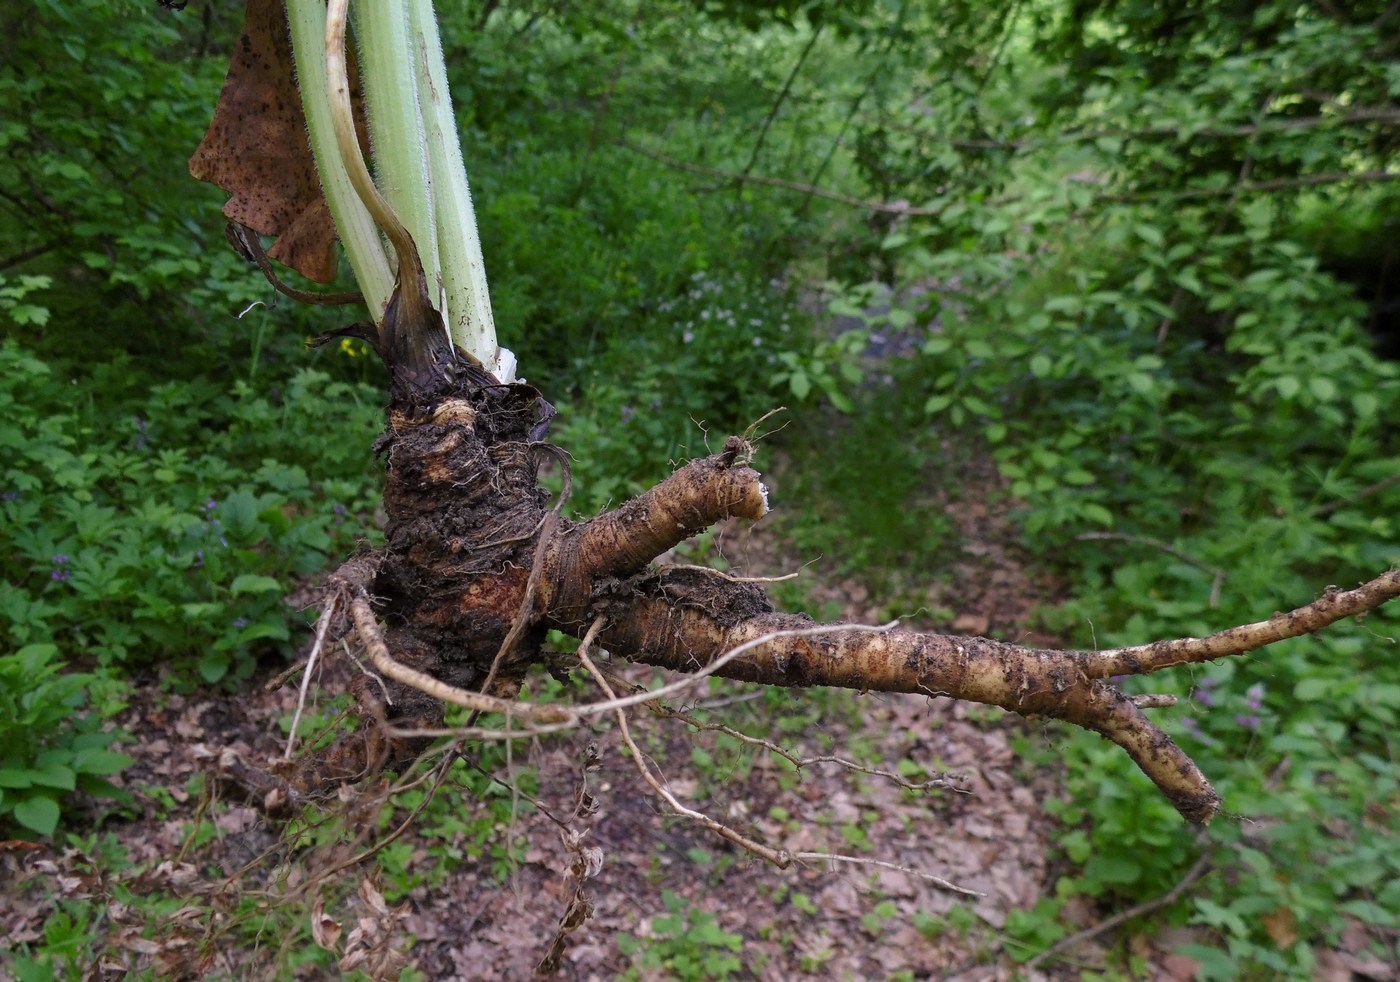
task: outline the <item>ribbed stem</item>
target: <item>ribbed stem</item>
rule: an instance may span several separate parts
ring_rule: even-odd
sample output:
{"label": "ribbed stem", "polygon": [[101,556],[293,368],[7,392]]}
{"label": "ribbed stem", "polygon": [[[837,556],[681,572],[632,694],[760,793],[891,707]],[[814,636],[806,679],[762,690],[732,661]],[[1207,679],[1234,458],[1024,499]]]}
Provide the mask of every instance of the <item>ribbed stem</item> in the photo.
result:
{"label": "ribbed stem", "polygon": [[325,47],[325,5],[323,0],[288,0],[287,10],[300,91],[312,149],[325,198],[357,282],[375,323],[381,320],[393,288],[394,274],[376,224],[353,187],[337,142],[331,116]]}

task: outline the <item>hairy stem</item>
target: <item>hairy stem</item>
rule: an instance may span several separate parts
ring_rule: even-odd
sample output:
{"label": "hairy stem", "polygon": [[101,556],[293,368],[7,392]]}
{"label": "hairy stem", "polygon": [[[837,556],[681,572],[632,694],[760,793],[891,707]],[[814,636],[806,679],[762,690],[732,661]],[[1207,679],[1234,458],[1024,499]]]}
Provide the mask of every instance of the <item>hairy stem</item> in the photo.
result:
{"label": "hairy stem", "polygon": [[514,379],[513,356],[504,358],[499,355],[480,240],[447,80],[441,42],[431,0],[408,0],[413,61],[418,75],[418,87],[435,210],[437,239],[445,290],[444,317],[454,344],[476,357],[503,382]]}
{"label": "hairy stem", "polygon": [[[429,170],[424,130],[406,0],[371,0],[355,4],[355,20],[374,159],[382,193],[412,238],[427,278],[427,295],[438,310],[444,312],[431,178]],[[406,264],[404,250],[400,249],[399,264]]]}
{"label": "hairy stem", "polygon": [[393,288],[394,276],[376,224],[353,185],[337,139],[331,110],[325,42],[325,7],[321,0],[288,0],[287,11],[300,92],[311,145],[324,195],[357,282],[375,323],[381,320]]}

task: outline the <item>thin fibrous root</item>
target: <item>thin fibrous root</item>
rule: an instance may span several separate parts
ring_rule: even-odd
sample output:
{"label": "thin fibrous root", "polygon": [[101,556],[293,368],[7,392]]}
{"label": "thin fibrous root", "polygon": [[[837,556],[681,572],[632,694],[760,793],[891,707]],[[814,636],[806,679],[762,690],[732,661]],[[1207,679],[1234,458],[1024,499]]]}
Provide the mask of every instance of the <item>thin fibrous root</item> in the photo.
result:
{"label": "thin fibrous root", "polygon": [[495,713],[539,723],[574,724],[577,720],[575,714],[563,708],[503,699],[449,685],[432,676],[403,665],[391,656],[373,613],[368,596],[362,587],[355,587],[350,600],[351,617],[370,661],[383,675],[441,701],[478,712]]}

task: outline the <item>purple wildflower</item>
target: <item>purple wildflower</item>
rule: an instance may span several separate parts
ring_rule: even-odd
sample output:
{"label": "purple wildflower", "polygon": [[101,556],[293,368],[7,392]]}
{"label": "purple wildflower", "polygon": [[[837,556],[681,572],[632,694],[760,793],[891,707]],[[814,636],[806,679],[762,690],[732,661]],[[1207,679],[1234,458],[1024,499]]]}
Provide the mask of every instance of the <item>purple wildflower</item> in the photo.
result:
{"label": "purple wildflower", "polygon": [[1258,715],[1235,715],[1235,722],[1243,728],[1254,730],[1260,728],[1261,720]]}
{"label": "purple wildflower", "polygon": [[635,415],[635,409],[631,406],[623,406],[621,410],[621,420],[624,425],[631,422]]}

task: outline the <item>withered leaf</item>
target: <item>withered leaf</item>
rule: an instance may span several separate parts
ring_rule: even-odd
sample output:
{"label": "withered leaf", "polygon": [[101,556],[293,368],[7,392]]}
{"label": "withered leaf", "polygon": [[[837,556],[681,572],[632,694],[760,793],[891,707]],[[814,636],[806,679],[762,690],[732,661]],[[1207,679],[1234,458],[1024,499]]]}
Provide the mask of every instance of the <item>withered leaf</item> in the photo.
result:
{"label": "withered leaf", "polygon": [[284,0],[247,0],[245,20],[212,121],[188,166],[194,178],[212,183],[232,194],[222,211],[229,218],[264,235],[278,237],[266,254],[318,282],[329,282],[336,273],[335,227],[322,195],[309,144],[305,119],[296,82]]}

